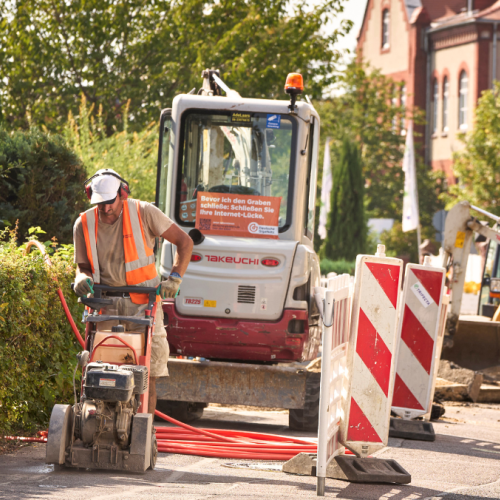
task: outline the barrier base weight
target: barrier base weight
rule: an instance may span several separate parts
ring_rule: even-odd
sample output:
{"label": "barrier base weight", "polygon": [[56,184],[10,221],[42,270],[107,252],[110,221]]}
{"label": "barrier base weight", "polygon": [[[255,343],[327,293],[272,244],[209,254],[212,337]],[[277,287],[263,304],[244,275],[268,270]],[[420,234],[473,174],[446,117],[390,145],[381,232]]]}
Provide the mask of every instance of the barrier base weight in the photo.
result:
{"label": "barrier base weight", "polygon": [[361,483],[388,483],[407,484],[411,482],[411,475],[393,459],[365,458],[360,458],[344,455],[335,457],[329,465],[327,471],[327,477]]}
{"label": "barrier base weight", "polygon": [[306,453],[302,452],[286,462],[283,466],[282,469],[283,472],[293,474],[311,476],[316,476],[316,467],[317,455],[315,454]]}
{"label": "barrier base weight", "polygon": [[[333,458],[328,465],[326,472],[326,477],[330,478],[362,483],[390,483],[407,484],[411,482],[411,475],[404,469],[394,459],[364,458],[358,458],[354,456],[346,455],[340,455]],[[316,476],[316,465],[317,455],[308,453],[300,453],[283,465],[282,471],[287,473],[310,476]],[[323,481],[319,481],[318,484],[319,491],[321,491]]]}
{"label": "barrier base weight", "polygon": [[407,420],[395,418],[390,419],[389,437],[427,441],[435,441],[436,437],[432,423],[418,420]]}

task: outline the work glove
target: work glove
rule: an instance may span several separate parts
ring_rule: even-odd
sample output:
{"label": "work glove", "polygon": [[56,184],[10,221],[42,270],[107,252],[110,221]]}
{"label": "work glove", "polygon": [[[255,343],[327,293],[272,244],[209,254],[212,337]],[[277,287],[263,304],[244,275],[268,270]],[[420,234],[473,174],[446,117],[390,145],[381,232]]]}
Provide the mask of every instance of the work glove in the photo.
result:
{"label": "work glove", "polygon": [[87,296],[88,294],[93,292],[91,288],[94,284],[93,279],[83,273],[81,273],[76,276],[74,286],[74,291],[76,295],[80,297]]}
{"label": "work glove", "polygon": [[174,298],[176,295],[183,279],[171,276],[170,275],[168,279],[161,282],[161,293],[163,298]]}

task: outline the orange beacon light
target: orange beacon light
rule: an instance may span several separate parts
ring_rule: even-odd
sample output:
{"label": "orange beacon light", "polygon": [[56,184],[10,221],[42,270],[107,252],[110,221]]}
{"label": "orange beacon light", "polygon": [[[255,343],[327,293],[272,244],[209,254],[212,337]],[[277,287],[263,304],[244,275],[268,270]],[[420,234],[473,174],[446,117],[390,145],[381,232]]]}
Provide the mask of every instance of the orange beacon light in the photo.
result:
{"label": "orange beacon light", "polygon": [[291,99],[290,106],[289,105],[290,112],[294,112],[295,105],[298,94],[299,96],[303,92],[304,88],[302,75],[298,73],[289,73],[287,77],[284,89],[286,93],[290,95]]}
{"label": "orange beacon light", "polygon": [[300,94],[304,90],[303,79],[302,75],[298,73],[289,73],[286,80],[285,87],[285,92],[290,94],[295,93]]}

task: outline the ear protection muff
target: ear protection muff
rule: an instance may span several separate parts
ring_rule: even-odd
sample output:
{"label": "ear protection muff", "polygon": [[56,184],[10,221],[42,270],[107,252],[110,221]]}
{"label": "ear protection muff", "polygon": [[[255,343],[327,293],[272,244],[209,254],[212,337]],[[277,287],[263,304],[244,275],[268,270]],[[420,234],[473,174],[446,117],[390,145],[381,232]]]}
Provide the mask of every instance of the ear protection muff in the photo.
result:
{"label": "ear protection muff", "polygon": [[130,194],[130,190],[128,182],[116,173],[104,171],[96,174],[89,178],[84,182],[84,186],[86,194],[89,200],[91,199],[92,195],[92,188],[90,183],[94,178],[105,175],[109,175],[113,176],[117,178],[121,181],[119,192],[121,198],[126,200]]}
{"label": "ear protection muff", "polygon": [[128,185],[126,182],[122,182],[120,186],[120,197],[124,200],[126,200],[128,197],[130,193],[130,190]]}

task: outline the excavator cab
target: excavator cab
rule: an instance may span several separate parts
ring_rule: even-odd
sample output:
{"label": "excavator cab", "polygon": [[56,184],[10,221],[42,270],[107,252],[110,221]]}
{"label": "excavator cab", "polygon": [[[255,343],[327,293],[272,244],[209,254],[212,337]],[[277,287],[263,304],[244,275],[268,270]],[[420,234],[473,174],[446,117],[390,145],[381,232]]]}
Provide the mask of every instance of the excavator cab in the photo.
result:
{"label": "excavator cab", "polygon": [[492,239],[489,243],[482,279],[478,307],[478,315],[492,317],[500,304],[500,255],[498,241]]}
{"label": "excavator cab", "polygon": [[[156,205],[192,237],[195,244],[192,259],[175,302],[164,303],[169,343],[175,354],[214,359],[267,362],[310,360],[316,356],[320,340],[319,318],[312,291],[320,279],[319,261],[313,247],[319,132],[319,116],[311,104],[296,100],[301,78],[286,85],[293,101],[243,98],[224,84],[214,70],[205,70],[203,88],[196,94],[183,94],[175,97],[172,109],[166,109],[161,113]],[[176,250],[169,242],[163,241],[157,255],[158,270],[162,276],[169,276]]]}

